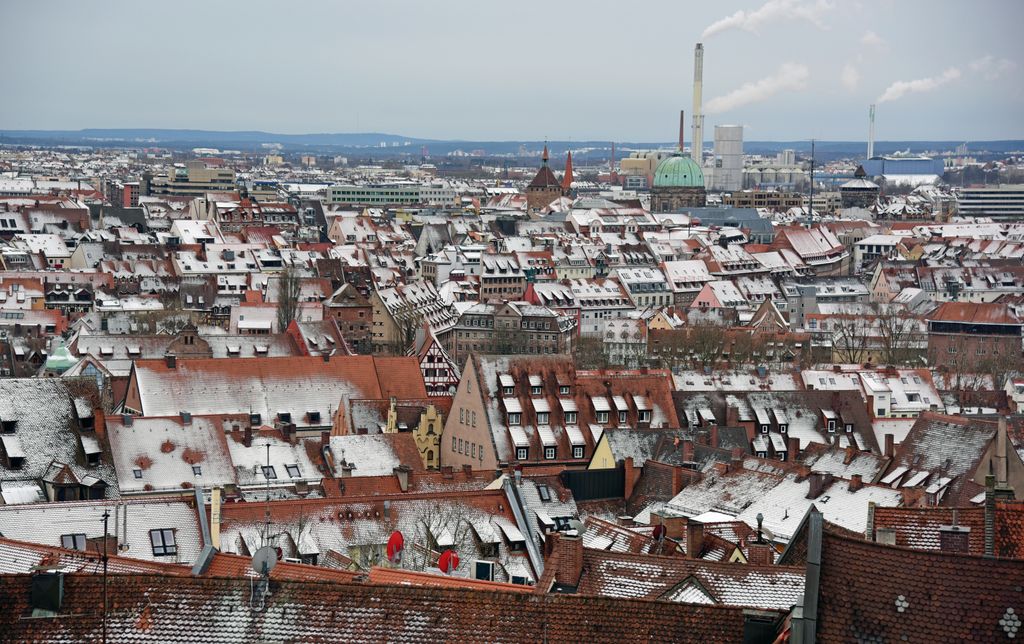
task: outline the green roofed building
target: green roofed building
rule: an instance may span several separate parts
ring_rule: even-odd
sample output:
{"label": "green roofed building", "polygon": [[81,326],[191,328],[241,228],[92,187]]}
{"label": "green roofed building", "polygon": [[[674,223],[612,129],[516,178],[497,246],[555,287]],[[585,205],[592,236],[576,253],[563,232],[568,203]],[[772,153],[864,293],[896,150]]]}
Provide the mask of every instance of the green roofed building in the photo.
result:
{"label": "green roofed building", "polygon": [[703,207],[706,203],[706,196],[703,173],[700,167],[691,157],[676,153],[660,162],[655,171],[652,191],[651,212],[669,212],[688,207]]}

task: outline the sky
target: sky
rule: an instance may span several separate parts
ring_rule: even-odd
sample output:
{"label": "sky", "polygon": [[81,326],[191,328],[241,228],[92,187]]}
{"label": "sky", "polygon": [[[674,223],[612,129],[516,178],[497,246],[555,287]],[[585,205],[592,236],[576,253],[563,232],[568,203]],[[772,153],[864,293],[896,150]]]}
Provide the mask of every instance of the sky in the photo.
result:
{"label": "sky", "polygon": [[693,45],[704,42],[705,141],[716,124],[743,124],[745,140],[865,140],[869,104],[876,103],[877,140],[943,139],[972,141],[1024,138],[1024,3],[1019,0],[761,0],[743,2],[559,0],[555,2],[463,0],[342,2],[302,0],[180,0],[157,2],[118,0],[2,0],[0,24],[5,24],[0,129],[173,128],[283,132],[381,132],[433,139],[672,141],[677,137],[678,110],[692,111]]}

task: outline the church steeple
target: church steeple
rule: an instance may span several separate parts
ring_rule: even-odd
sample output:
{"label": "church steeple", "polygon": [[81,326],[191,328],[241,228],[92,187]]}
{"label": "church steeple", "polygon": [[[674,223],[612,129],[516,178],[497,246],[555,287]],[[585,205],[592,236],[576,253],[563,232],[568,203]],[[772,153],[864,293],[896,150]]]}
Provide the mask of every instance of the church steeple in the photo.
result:
{"label": "church steeple", "polygon": [[542,161],[544,165],[548,165],[547,164],[549,160],[549,155],[548,146],[545,144],[542,155]]}

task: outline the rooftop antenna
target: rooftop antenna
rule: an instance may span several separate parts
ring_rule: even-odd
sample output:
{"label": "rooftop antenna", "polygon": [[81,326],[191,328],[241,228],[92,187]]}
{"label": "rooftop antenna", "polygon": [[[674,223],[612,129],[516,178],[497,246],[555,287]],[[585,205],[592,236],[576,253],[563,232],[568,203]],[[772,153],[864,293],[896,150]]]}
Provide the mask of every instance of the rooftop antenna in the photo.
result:
{"label": "rooftop antenna", "polygon": [[[267,594],[269,594],[269,573],[276,565],[278,558],[277,549],[270,544],[270,527],[271,523],[270,504],[270,487],[269,468],[263,472],[266,480],[266,498],[265,521],[261,547],[253,555],[251,565],[254,571],[260,575],[259,581],[251,580],[250,609],[258,613],[264,609]],[[266,443],[267,461],[267,467],[270,468],[270,440]]]}
{"label": "rooftop antenna", "polygon": [[107,597],[108,548],[108,541],[107,534],[109,517],[110,517],[109,511],[106,507],[103,516],[103,554],[102,559],[103,569],[102,600],[103,604],[102,617],[102,643],[106,644],[107,640],[107,610],[108,606]]}
{"label": "rooftop antenna", "polygon": [[808,207],[808,216],[813,218],[813,206],[814,184],[814,173],[815,151],[815,139],[811,138],[811,145],[810,170],[809,202]]}

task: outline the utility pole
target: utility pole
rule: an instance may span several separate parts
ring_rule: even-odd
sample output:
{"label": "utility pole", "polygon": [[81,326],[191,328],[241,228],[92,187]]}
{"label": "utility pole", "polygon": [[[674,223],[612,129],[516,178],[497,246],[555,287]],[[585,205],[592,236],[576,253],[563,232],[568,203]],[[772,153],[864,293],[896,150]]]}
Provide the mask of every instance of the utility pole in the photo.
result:
{"label": "utility pole", "polygon": [[107,644],[107,609],[108,605],[107,598],[107,583],[108,561],[108,533],[107,533],[109,514],[109,510],[105,509],[103,516],[103,554],[102,558],[103,570],[102,597],[103,606],[102,611],[102,643]]}

